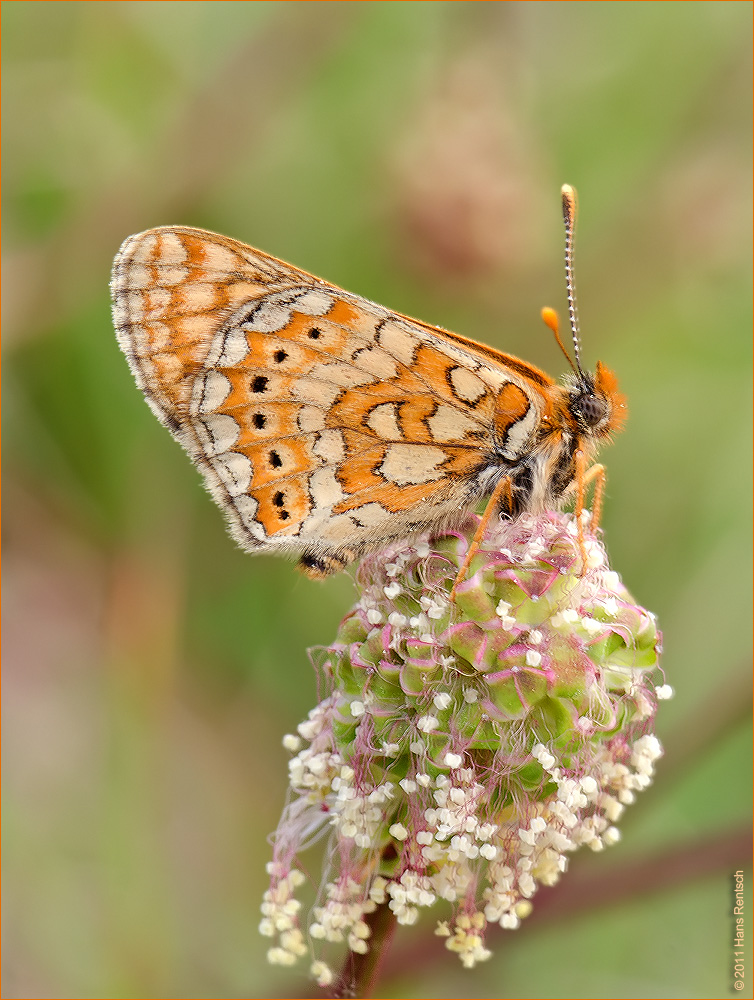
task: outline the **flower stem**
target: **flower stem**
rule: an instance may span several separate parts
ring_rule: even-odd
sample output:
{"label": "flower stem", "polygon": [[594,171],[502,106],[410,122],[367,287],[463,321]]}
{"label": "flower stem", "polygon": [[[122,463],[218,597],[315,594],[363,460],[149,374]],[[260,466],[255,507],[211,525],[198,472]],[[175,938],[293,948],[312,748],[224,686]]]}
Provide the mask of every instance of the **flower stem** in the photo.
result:
{"label": "flower stem", "polygon": [[374,987],[382,963],[390,946],[396,924],[396,917],[387,902],[381,904],[371,913],[364,917],[371,930],[369,951],[364,954],[349,952],[339,976],[330,993],[331,998],[360,998],[373,996]]}

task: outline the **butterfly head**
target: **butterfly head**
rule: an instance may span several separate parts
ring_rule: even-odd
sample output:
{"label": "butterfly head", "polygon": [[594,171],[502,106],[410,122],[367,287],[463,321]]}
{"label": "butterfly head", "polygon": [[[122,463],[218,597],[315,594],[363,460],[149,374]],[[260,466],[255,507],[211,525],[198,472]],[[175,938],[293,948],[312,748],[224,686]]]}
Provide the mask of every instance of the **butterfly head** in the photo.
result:
{"label": "butterfly head", "polygon": [[569,381],[568,388],[568,409],[580,432],[591,437],[602,438],[622,428],[627,412],[625,397],[618,390],[617,380],[614,373],[598,362],[595,374],[583,371],[579,368]]}

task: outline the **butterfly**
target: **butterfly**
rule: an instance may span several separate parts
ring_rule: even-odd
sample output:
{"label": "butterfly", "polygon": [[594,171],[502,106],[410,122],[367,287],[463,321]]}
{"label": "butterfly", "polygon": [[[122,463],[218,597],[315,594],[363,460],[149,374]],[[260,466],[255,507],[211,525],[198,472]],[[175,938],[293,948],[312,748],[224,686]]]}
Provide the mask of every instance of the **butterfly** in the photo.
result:
{"label": "butterfly", "polygon": [[146,402],[198,465],[237,542],[249,552],[291,554],[310,577],[323,578],[391,542],[450,525],[488,496],[482,528],[495,510],[510,517],[557,507],[575,491],[579,510],[588,478],[603,481],[602,466],[590,465],[599,445],[621,426],[627,409],[613,373],[598,362],[594,375],[581,368],[572,261],[576,192],[567,185],[561,190],[566,232],[566,274],[575,363],[563,348],[553,310],[542,311],[573,371],[561,384],[526,362],[456,334],[398,314],[233,239],[194,228],[168,225],[128,237],[115,258],[111,286],[117,338]]}

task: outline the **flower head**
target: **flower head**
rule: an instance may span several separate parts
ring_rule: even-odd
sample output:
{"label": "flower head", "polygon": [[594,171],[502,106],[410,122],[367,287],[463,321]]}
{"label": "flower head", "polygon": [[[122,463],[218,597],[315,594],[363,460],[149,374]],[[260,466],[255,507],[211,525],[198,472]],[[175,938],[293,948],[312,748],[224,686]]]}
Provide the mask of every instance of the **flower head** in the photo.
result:
{"label": "flower head", "polygon": [[[422,910],[444,901],[451,913],[436,929],[467,968],[490,957],[484,934],[489,923],[513,930],[530,911],[537,886],[555,884],[566,869],[568,855],[582,845],[598,851],[619,839],[615,823],[636,792],[649,785],[661,748],[652,731],[657,699],[670,696],[667,684],[656,689],[652,676],[661,646],[653,615],[637,606],[607,562],[604,549],[596,537],[587,533],[582,553],[573,516],[548,512],[492,526],[451,603],[450,592],[476,523],[433,539],[399,545],[363,561],[356,575],[360,598],[341,624],[335,643],[311,652],[327,694],[286,744],[295,754],[290,762],[290,800],[277,831],[270,886],[263,905],[262,932],[276,939],[269,960],[286,964],[305,952],[295,891],[304,878],[295,866],[300,851],[319,835],[330,832],[329,869],[308,929],[313,942],[345,942],[357,954],[369,950],[369,914],[386,903],[400,924],[414,924]],[[311,971],[323,986],[332,980],[331,966],[318,954]]]}

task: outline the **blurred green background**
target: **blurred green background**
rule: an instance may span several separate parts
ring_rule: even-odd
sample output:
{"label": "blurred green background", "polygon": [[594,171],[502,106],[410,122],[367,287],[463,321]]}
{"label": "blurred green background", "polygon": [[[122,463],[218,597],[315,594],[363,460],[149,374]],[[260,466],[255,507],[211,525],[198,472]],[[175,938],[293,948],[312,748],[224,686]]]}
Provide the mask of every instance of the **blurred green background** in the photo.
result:
{"label": "blurred green background", "polygon": [[657,730],[667,749],[655,784],[624,817],[622,843],[600,856],[576,856],[560,887],[537,895],[534,914],[520,931],[493,936],[494,959],[469,974],[432,934],[433,921],[399,931],[377,995],[411,997],[717,997],[732,993],[732,872],[747,865],[751,797],[749,689],[751,3],[734,2],[58,3],[3,3],[5,471],[5,997],[292,997],[311,992],[305,973],[268,968],[257,926],[271,832],[284,802],[287,755],[279,743],[316,702],[316,687],[305,649],[331,639],[354,594],[348,575],[317,586],[280,560],[247,557],[235,548],[189,460],[148,412],[114,340],[107,288],[112,256],[129,233],[170,222],[204,227],[244,240],[360,294],[519,355],[557,375],[565,364],[538,317],[541,305],[564,306],[559,189],[564,180],[578,187],[581,204],[577,257],[585,363],[601,358],[617,372],[631,409],[627,429],[604,455],[609,474],[604,529],[613,564],[640,602],[657,613],[665,634],[664,669],[677,697],[660,708]]}

